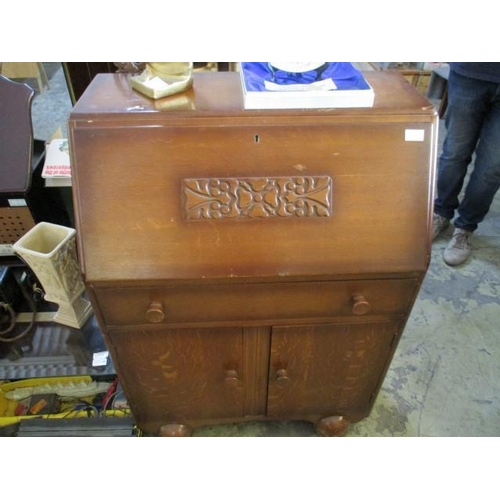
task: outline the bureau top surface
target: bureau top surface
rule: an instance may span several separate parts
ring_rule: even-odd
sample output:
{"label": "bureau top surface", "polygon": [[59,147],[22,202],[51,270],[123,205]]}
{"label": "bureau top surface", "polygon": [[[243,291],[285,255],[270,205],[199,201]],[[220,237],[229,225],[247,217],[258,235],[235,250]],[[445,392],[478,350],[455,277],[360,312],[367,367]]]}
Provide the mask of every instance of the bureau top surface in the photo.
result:
{"label": "bureau top surface", "polygon": [[274,117],[293,116],[311,116],[317,119],[321,117],[408,114],[434,115],[434,107],[422,96],[397,72],[387,71],[371,71],[364,74],[374,90],[375,100],[372,108],[363,108],[334,109],[328,108],[309,110],[300,109],[278,110],[245,110],[239,76],[237,72],[203,73],[195,73],[193,88],[183,93],[156,100],[148,98],[132,89],[127,74],[98,74],[73,109],[70,120],[89,120],[134,119],[155,120],[165,119],[170,120],[211,116],[234,119],[238,117],[245,118],[257,117],[270,120]]}
{"label": "bureau top surface", "polygon": [[244,110],[237,73],[197,73],[192,91],[155,102],[131,90],[126,74],[98,75],[75,107],[69,124],[76,220],[82,268],[88,282],[262,278],[297,279],[302,277],[421,272],[428,266],[438,116],[426,100],[399,75],[373,71],[368,76],[376,95],[374,108],[333,110]]}

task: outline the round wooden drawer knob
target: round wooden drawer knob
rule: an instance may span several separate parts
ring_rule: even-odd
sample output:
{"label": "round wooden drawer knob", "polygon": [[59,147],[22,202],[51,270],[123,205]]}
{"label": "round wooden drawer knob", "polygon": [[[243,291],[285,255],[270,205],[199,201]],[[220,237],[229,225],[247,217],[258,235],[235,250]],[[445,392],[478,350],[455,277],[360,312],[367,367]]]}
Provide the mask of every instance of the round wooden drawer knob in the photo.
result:
{"label": "round wooden drawer knob", "polygon": [[358,315],[362,315],[366,314],[370,311],[371,307],[368,301],[367,302],[363,295],[357,294],[352,297],[353,302],[352,309],[353,314]]}
{"label": "round wooden drawer knob", "polygon": [[238,384],[239,380],[237,371],[233,369],[230,369],[226,371],[226,375],[225,382],[227,386],[232,387],[236,387]]}
{"label": "round wooden drawer knob", "polygon": [[160,323],[164,320],[165,314],[164,316],[163,305],[159,302],[154,301],[151,302],[147,311],[145,315],[147,321],[151,323]]}
{"label": "round wooden drawer knob", "polygon": [[283,369],[278,369],[276,373],[276,382],[279,387],[285,387],[289,385],[290,381],[289,377],[288,376],[287,370]]}

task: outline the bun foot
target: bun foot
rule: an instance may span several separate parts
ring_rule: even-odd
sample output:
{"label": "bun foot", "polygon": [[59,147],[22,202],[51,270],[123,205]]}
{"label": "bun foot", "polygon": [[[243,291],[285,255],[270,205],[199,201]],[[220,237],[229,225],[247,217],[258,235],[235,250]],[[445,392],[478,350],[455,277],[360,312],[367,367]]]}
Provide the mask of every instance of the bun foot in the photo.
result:
{"label": "bun foot", "polygon": [[189,426],[182,424],[166,424],[161,426],[159,430],[159,437],[190,437],[193,431]]}
{"label": "bun foot", "polygon": [[316,431],[323,436],[328,437],[339,437],[344,436],[347,432],[350,424],[349,420],[345,417],[341,416],[332,416],[321,419],[316,425]]}

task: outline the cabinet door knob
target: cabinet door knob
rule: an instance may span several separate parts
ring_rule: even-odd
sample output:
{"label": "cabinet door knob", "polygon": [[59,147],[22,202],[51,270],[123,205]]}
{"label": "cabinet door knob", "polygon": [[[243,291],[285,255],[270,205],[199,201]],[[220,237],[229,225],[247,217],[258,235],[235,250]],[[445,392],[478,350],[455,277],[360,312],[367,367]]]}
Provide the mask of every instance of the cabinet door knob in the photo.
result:
{"label": "cabinet door knob", "polygon": [[162,303],[156,301],[152,301],[149,306],[146,312],[145,316],[147,321],[151,323],[161,323],[165,317]]}
{"label": "cabinet door knob", "polygon": [[354,294],[352,297],[352,303],[353,301],[352,310],[353,314],[358,315],[363,315],[369,312],[371,307],[369,302],[365,299],[363,295],[359,294]]}
{"label": "cabinet door knob", "polygon": [[239,380],[237,371],[233,369],[228,369],[230,370],[226,370],[225,384],[230,387],[236,387],[238,384]]}
{"label": "cabinet door knob", "polygon": [[276,372],[276,382],[279,387],[285,387],[289,384],[290,380],[288,376],[287,371],[286,369],[278,369]]}

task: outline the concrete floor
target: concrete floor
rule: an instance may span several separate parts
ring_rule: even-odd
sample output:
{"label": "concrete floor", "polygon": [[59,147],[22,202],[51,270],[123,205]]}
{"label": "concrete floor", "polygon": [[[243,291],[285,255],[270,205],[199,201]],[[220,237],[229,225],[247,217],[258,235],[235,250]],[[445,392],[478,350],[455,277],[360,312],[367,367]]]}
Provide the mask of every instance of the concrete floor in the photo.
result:
{"label": "concrete floor", "polygon": [[[442,261],[442,253],[452,232],[451,226],[434,244],[431,265],[371,415],[363,421],[351,426],[346,436],[500,436],[500,362],[498,356],[500,348],[500,193],[495,199],[490,213],[476,232],[473,241],[473,256],[463,265],[452,269]],[[304,422],[253,423],[205,427],[195,431],[195,436],[317,436],[312,425]],[[68,99],[63,95],[64,104],[58,106],[59,116],[55,124],[42,115],[34,119],[36,138],[48,138],[58,126],[65,127],[65,123],[56,123],[69,112]],[[44,98],[54,95],[61,86],[62,72],[57,72]],[[444,136],[444,128],[441,123],[440,142]],[[36,103],[34,110],[42,110],[43,106]]]}

